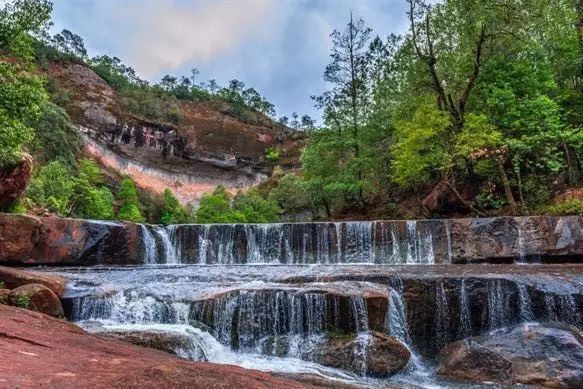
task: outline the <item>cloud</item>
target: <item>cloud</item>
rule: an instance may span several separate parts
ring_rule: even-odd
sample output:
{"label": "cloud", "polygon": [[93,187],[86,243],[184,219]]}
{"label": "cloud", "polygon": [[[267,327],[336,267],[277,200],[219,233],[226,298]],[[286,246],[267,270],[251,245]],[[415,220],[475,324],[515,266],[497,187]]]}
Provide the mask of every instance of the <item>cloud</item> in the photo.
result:
{"label": "cloud", "polygon": [[204,64],[229,51],[243,42],[257,37],[265,23],[277,6],[277,0],[229,0],[172,2],[163,0],[149,0],[128,5],[122,11],[126,20],[139,19],[131,22],[132,26],[125,36],[118,37],[126,42],[125,46],[129,48],[126,54],[128,60],[140,74],[147,78],[152,78],[161,71],[172,71],[189,64]]}

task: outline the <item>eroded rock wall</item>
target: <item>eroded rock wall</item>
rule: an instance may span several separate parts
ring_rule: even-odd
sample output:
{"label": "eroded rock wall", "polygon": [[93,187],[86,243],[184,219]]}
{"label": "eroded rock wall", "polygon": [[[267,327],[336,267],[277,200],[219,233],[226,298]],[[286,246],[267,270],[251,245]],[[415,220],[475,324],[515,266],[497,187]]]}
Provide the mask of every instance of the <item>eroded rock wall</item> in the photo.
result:
{"label": "eroded rock wall", "polygon": [[[416,222],[394,221],[328,223],[297,223],[261,225],[195,225],[173,226],[158,231],[169,237],[166,241],[173,253],[173,262],[188,263],[382,263],[390,264],[473,263],[485,262],[506,263],[514,261],[531,262],[580,262],[583,258],[583,216],[558,217],[534,216],[472,219],[421,220]],[[131,223],[105,222],[61,218],[21,216],[0,214],[0,265],[60,265],[137,264],[146,262],[148,243],[144,235],[145,227]],[[170,262],[167,254],[158,256],[157,262]]]}

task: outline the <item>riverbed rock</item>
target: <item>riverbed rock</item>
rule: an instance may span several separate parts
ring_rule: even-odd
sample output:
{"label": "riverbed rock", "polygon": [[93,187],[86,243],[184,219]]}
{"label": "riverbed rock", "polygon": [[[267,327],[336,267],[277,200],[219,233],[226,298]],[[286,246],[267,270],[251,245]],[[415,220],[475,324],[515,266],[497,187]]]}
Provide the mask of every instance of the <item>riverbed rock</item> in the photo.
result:
{"label": "riverbed rock", "polygon": [[26,284],[38,284],[43,285],[50,289],[57,294],[57,296],[62,297],[64,292],[67,281],[64,277],[52,274],[49,274],[38,271],[30,271],[0,266],[0,281],[9,289],[13,289]]}
{"label": "riverbed rock", "polygon": [[533,322],[497,331],[488,335],[467,339],[450,344],[441,353],[443,359],[437,373],[444,377],[479,382],[493,382],[510,385],[519,383],[555,387],[583,387],[583,337],[578,330],[564,326],[544,326]]}
{"label": "riverbed rock", "polygon": [[366,366],[366,374],[380,377],[393,375],[402,369],[406,366],[411,356],[410,349],[395,337],[385,335],[377,332],[371,332],[368,340],[352,336],[343,336],[331,337],[325,345],[314,352],[312,358],[317,362],[330,367],[337,368],[362,373],[360,363],[362,362],[356,356],[355,349],[362,350],[365,354]]}
{"label": "riverbed rock", "polygon": [[188,388],[249,388],[264,389],[271,388],[294,389],[307,388],[303,384],[275,377],[267,373],[230,366],[187,361],[157,350],[148,349],[116,340],[108,340],[87,333],[73,324],[38,313],[7,306],[0,306],[0,361],[0,387],[36,388],[40,387],[63,388],[74,388],[89,387],[97,389],[114,388],[167,388],[171,389]]}
{"label": "riverbed rock", "polygon": [[64,315],[63,308],[57,295],[51,290],[45,286],[38,284],[28,284],[16,288],[11,291],[9,297],[9,301],[14,305],[18,305],[25,308],[52,316],[57,317],[63,317]]}
{"label": "riverbed rock", "polygon": [[142,262],[142,250],[138,225],[131,223],[106,222],[52,217],[37,217],[22,215],[0,214],[0,265],[81,265],[110,264],[134,264]]}
{"label": "riverbed rock", "polygon": [[33,166],[33,160],[31,156],[27,154],[24,154],[19,162],[13,166],[1,169],[0,170],[0,209],[8,207],[18,200],[26,188],[26,186],[32,174]]}
{"label": "riverbed rock", "polygon": [[176,355],[178,350],[186,350],[191,344],[191,343],[187,335],[181,333],[156,331],[125,331],[121,330],[117,331],[111,330],[106,330],[108,331],[98,333],[103,337],[115,339],[134,344],[140,346],[155,349]]}

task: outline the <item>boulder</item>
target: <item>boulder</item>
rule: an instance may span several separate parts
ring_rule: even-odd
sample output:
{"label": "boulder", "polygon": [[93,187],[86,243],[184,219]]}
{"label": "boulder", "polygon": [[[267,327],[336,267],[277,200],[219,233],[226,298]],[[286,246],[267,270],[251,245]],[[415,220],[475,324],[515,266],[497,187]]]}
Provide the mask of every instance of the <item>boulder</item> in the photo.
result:
{"label": "boulder", "polygon": [[139,226],[132,223],[118,223],[51,217],[36,217],[21,215],[0,214],[0,265],[81,265],[110,264],[134,264],[142,262]]}
{"label": "boulder", "polygon": [[467,339],[450,344],[441,353],[442,360],[437,373],[444,377],[479,382],[493,382],[511,385],[519,383],[552,387],[583,387],[583,337],[579,331],[565,326],[544,326],[533,322],[497,331],[484,336]]}
{"label": "boulder", "polygon": [[50,289],[60,297],[62,297],[65,290],[65,286],[67,282],[65,278],[57,275],[44,273],[37,271],[30,271],[0,266],[0,281],[9,289],[13,289],[26,284],[38,284],[43,285]]}
{"label": "boulder", "polygon": [[31,156],[27,154],[24,154],[20,162],[13,166],[0,169],[0,209],[6,208],[13,204],[17,200],[18,200],[26,188],[26,186],[32,174],[33,166],[33,160]]}
{"label": "boulder", "polygon": [[153,350],[89,334],[73,324],[35,312],[0,305],[0,361],[0,387],[35,388],[39,387],[62,388],[91,388],[100,389],[121,388],[125,389],[138,388],[211,388],[222,389],[243,388],[266,389],[300,389],[308,386],[293,381],[275,377],[270,374],[228,365],[222,365],[188,361],[157,350]]}
{"label": "boulder", "polygon": [[[331,337],[326,344],[314,352],[312,356],[313,360],[326,366],[362,373],[361,367],[362,362],[366,360],[366,374],[376,376],[389,376],[395,374],[406,366],[411,356],[410,349],[399,340],[393,336],[389,336],[376,332],[371,332],[367,340],[361,333],[360,338],[357,336],[343,336]],[[362,358],[356,357],[359,353],[354,350],[363,350]]]}
{"label": "boulder", "polygon": [[116,331],[108,330],[99,334],[104,337],[116,339],[133,344],[166,352],[175,355],[177,354],[177,350],[190,348],[191,344],[190,340],[187,335],[181,333],[156,331]]}
{"label": "boulder", "polygon": [[11,304],[56,317],[64,317],[64,312],[59,297],[51,290],[45,286],[38,284],[28,284],[16,288],[11,291],[9,297]]}

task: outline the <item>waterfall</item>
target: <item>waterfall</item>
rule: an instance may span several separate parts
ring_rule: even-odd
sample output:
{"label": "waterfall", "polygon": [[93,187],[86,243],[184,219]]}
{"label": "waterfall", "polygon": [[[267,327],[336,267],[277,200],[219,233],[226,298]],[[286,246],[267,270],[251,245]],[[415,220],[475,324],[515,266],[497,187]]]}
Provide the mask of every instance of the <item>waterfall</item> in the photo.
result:
{"label": "waterfall", "polygon": [[145,225],[139,225],[142,233],[142,243],[144,247],[144,264],[153,264],[157,263],[157,257],[156,242],[149,228]]}
{"label": "waterfall", "polygon": [[351,297],[350,300],[351,313],[355,321],[356,335],[355,345],[353,350],[354,358],[356,365],[356,369],[362,376],[366,375],[368,365],[367,361],[371,339],[368,321],[368,313],[366,305],[362,297],[358,296],[359,297]]}
{"label": "waterfall", "polygon": [[526,285],[517,283],[519,309],[520,321],[523,322],[531,322],[534,318],[534,314],[533,314],[531,301]]}
{"label": "waterfall", "polygon": [[506,318],[509,313],[506,309],[505,296],[503,292],[502,281],[498,280],[495,280],[488,282],[488,298],[487,302],[488,304],[488,328],[491,330],[504,326],[506,322]]}
{"label": "waterfall", "polygon": [[442,281],[436,283],[435,296],[435,329],[436,333],[435,340],[436,344],[439,350],[448,343],[450,337],[449,330],[449,310],[446,291],[445,292],[444,282]]}
{"label": "waterfall", "polygon": [[[378,222],[301,223],[251,224],[182,225],[170,226],[165,229],[166,236],[160,236],[158,240],[170,241],[168,255],[177,263],[218,264],[420,264],[435,264],[437,256],[444,261],[449,261],[452,252],[441,252],[452,248],[434,247],[433,233],[425,224],[419,224],[415,221],[401,222]],[[155,230],[157,235],[164,232]]]}
{"label": "waterfall", "polygon": [[173,264],[178,263],[177,257],[174,249],[174,245],[171,241],[169,235],[168,230],[162,227],[157,226],[154,231],[158,236],[162,245],[162,250],[164,257],[165,263],[169,264]]}
{"label": "waterfall", "polygon": [[457,337],[461,339],[465,338],[471,335],[472,331],[471,326],[471,319],[466,287],[465,280],[466,279],[462,278],[460,287],[459,296],[459,306],[460,308],[459,325]]}
{"label": "waterfall", "polygon": [[573,296],[569,294],[565,295],[554,295],[546,294],[544,298],[547,317],[547,320],[554,322],[558,322],[560,321],[577,326],[582,325],[581,314],[577,308],[577,305]]}
{"label": "waterfall", "polygon": [[385,319],[385,331],[390,335],[394,336],[409,345],[410,341],[406,314],[405,303],[402,295],[403,293],[403,286],[401,278],[396,277],[389,289],[389,296],[388,307]]}

